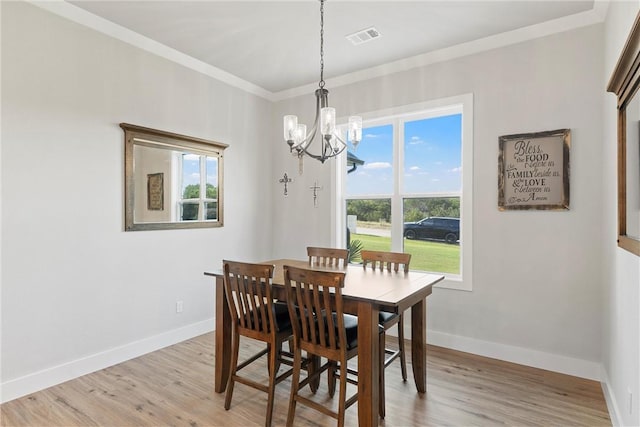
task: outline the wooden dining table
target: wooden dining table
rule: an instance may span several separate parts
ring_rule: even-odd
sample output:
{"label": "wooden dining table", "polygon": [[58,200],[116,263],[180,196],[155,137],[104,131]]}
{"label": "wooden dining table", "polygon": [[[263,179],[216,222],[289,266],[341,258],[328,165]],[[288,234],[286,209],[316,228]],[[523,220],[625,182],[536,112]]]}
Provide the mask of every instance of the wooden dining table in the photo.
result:
{"label": "wooden dining table", "polygon": [[[414,380],[418,393],[426,393],[426,299],[432,292],[433,285],[442,280],[445,276],[418,271],[400,272],[393,272],[365,269],[360,265],[349,265],[345,268],[317,266],[306,261],[287,259],[263,261],[263,263],[275,265],[272,293],[273,298],[285,299],[284,276],[283,266],[287,265],[318,270],[345,271],[345,283],[342,292],[345,312],[358,316],[358,418],[360,426],[378,426],[379,368],[382,362],[379,358],[378,320],[380,311],[399,313],[411,308],[411,357]],[[231,315],[226,300],[223,282],[223,272],[220,270],[205,271],[204,275],[215,277],[216,295],[215,368],[215,392],[224,393],[231,368],[230,364],[231,346]]]}

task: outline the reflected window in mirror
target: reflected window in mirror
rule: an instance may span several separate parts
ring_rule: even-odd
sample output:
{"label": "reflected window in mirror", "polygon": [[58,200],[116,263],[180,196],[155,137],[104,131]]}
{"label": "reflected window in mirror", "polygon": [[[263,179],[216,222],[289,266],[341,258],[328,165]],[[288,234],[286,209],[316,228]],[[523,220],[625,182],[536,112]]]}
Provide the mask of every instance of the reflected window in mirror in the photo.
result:
{"label": "reflected window in mirror", "polygon": [[218,221],[218,158],[210,156],[180,153],[181,182],[181,195],[178,202],[181,221]]}
{"label": "reflected window in mirror", "polygon": [[219,227],[223,226],[223,154],[226,144],[122,123],[121,127],[125,132],[125,231],[145,230]]}

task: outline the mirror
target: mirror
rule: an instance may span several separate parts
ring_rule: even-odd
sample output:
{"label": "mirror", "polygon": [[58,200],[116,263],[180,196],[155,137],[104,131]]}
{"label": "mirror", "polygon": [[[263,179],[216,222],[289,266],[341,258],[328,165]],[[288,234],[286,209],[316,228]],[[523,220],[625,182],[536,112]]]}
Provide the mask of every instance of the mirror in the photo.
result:
{"label": "mirror", "polygon": [[640,93],[636,92],[625,108],[626,123],[625,132],[625,154],[624,158],[625,164],[624,168],[625,172],[623,179],[625,179],[626,197],[625,215],[626,217],[626,236],[640,241]]}
{"label": "mirror", "polygon": [[640,97],[638,90],[640,83],[640,12],[636,19],[608,85],[607,90],[616,94],[618,98],[618,233],[618,246],[640,256]]}
{"label": "mirror", "polygon": [[223,154],[226,144],[142,127],[121,122],[120,126],[125,132],[125,231],[219,227],[223,226]]}

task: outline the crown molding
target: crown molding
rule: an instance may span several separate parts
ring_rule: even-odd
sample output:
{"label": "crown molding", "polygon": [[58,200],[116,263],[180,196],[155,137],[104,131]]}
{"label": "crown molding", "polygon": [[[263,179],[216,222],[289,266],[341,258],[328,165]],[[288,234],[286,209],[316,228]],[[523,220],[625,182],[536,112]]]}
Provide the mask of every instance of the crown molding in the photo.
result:
{"label": "crown molding", "polygon": [[114,38],[141,49],[166,59],[218,80],[229,85],[266,99],[273,101],[273,93],[261,87],[211,65],[192,57],[133,31],[100,17],[74,5],[61,0],[43,1],[26,0],[28,3]]}
{"label": "crown molding", "polygon": [[[603,22],[606,17],[610,0],[596,0],[591,10],[503,33],[392,62],[332,78],[326,80],[327,86],[337,87],[458,58],[502,47]],[[72,21],[201,73],[234,87],[274,102],[309,94],[316,89],[316,83],[306,85],[274,93],[225,71],[176,50],[142,35],[84,10],[63,0],[41,1],[25,0],[29,3]]]}
{"label": "crown molding", "polygon": [[[605,20],[610,0],[594,1],[594,6],[591,10],[503,33],[498,34],[469,42],[399,60],[332,78],[326,79],[326,87],[338,87],[362,81],[458,58],[543,37],[550,35],[601,23]],[[274,93],[273,96],[275,101],[279,101],[309,94],[317,88],[318,84],[314,83]]]}

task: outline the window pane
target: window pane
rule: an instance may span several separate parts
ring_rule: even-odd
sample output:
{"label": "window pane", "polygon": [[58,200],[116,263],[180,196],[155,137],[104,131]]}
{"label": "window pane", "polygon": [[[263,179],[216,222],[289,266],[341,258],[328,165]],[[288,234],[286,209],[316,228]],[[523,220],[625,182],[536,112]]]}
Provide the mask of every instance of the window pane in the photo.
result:
{"label": "window pane", "polygon": [[388,125],[364,128],[362,140],[355,150],[349,144],[349,152],[365,163],[358,165],[356,169],[347,175],[346,191],[348,195],[388,195],[392,193],[394,180],[393,169],[393,125]]}
{"label": "window pane", "polygon": [[412,269],[455,274],[460,274],[460,197],[450,198],[407,198],[403,199],[404,235],[404,252],[412,254],[411,265]]}
{"label": "window pane", "polygon": [[217,199],[218,179],[218,162],[217,158],[211,157],[206,157],[206,194],[205,198],[210,199]]}
{"label": "window pane", "polygon": [[461,114],[452,115],[405,122],[404,127],[404,193],[461,192]]}
{"label": "window pane", "polygon": [[217,220],[218,218],[218,213],[217,208],[218,204],[216,200],[215,202],[205,202],[206,216],[205,220]]}
{"label": "window pane", "polygon": [[[391,251],[391,199],[367,199],[365,200],[346,200],[347,206],[348,246],[357,246],[361,245],[362,249],[372,250]],[[360,261],[359,256],[351,261]]]}
{"label": "window pane", "polygon": [[182,157],[182,199],[200,198],[200,156],[193,154],[184,154]]}
{"label": "window pane", "polygon": [[188,203],[186,202],[181,204],[181,220],[184,221],[194,220],[198,220],[199,203]]}

